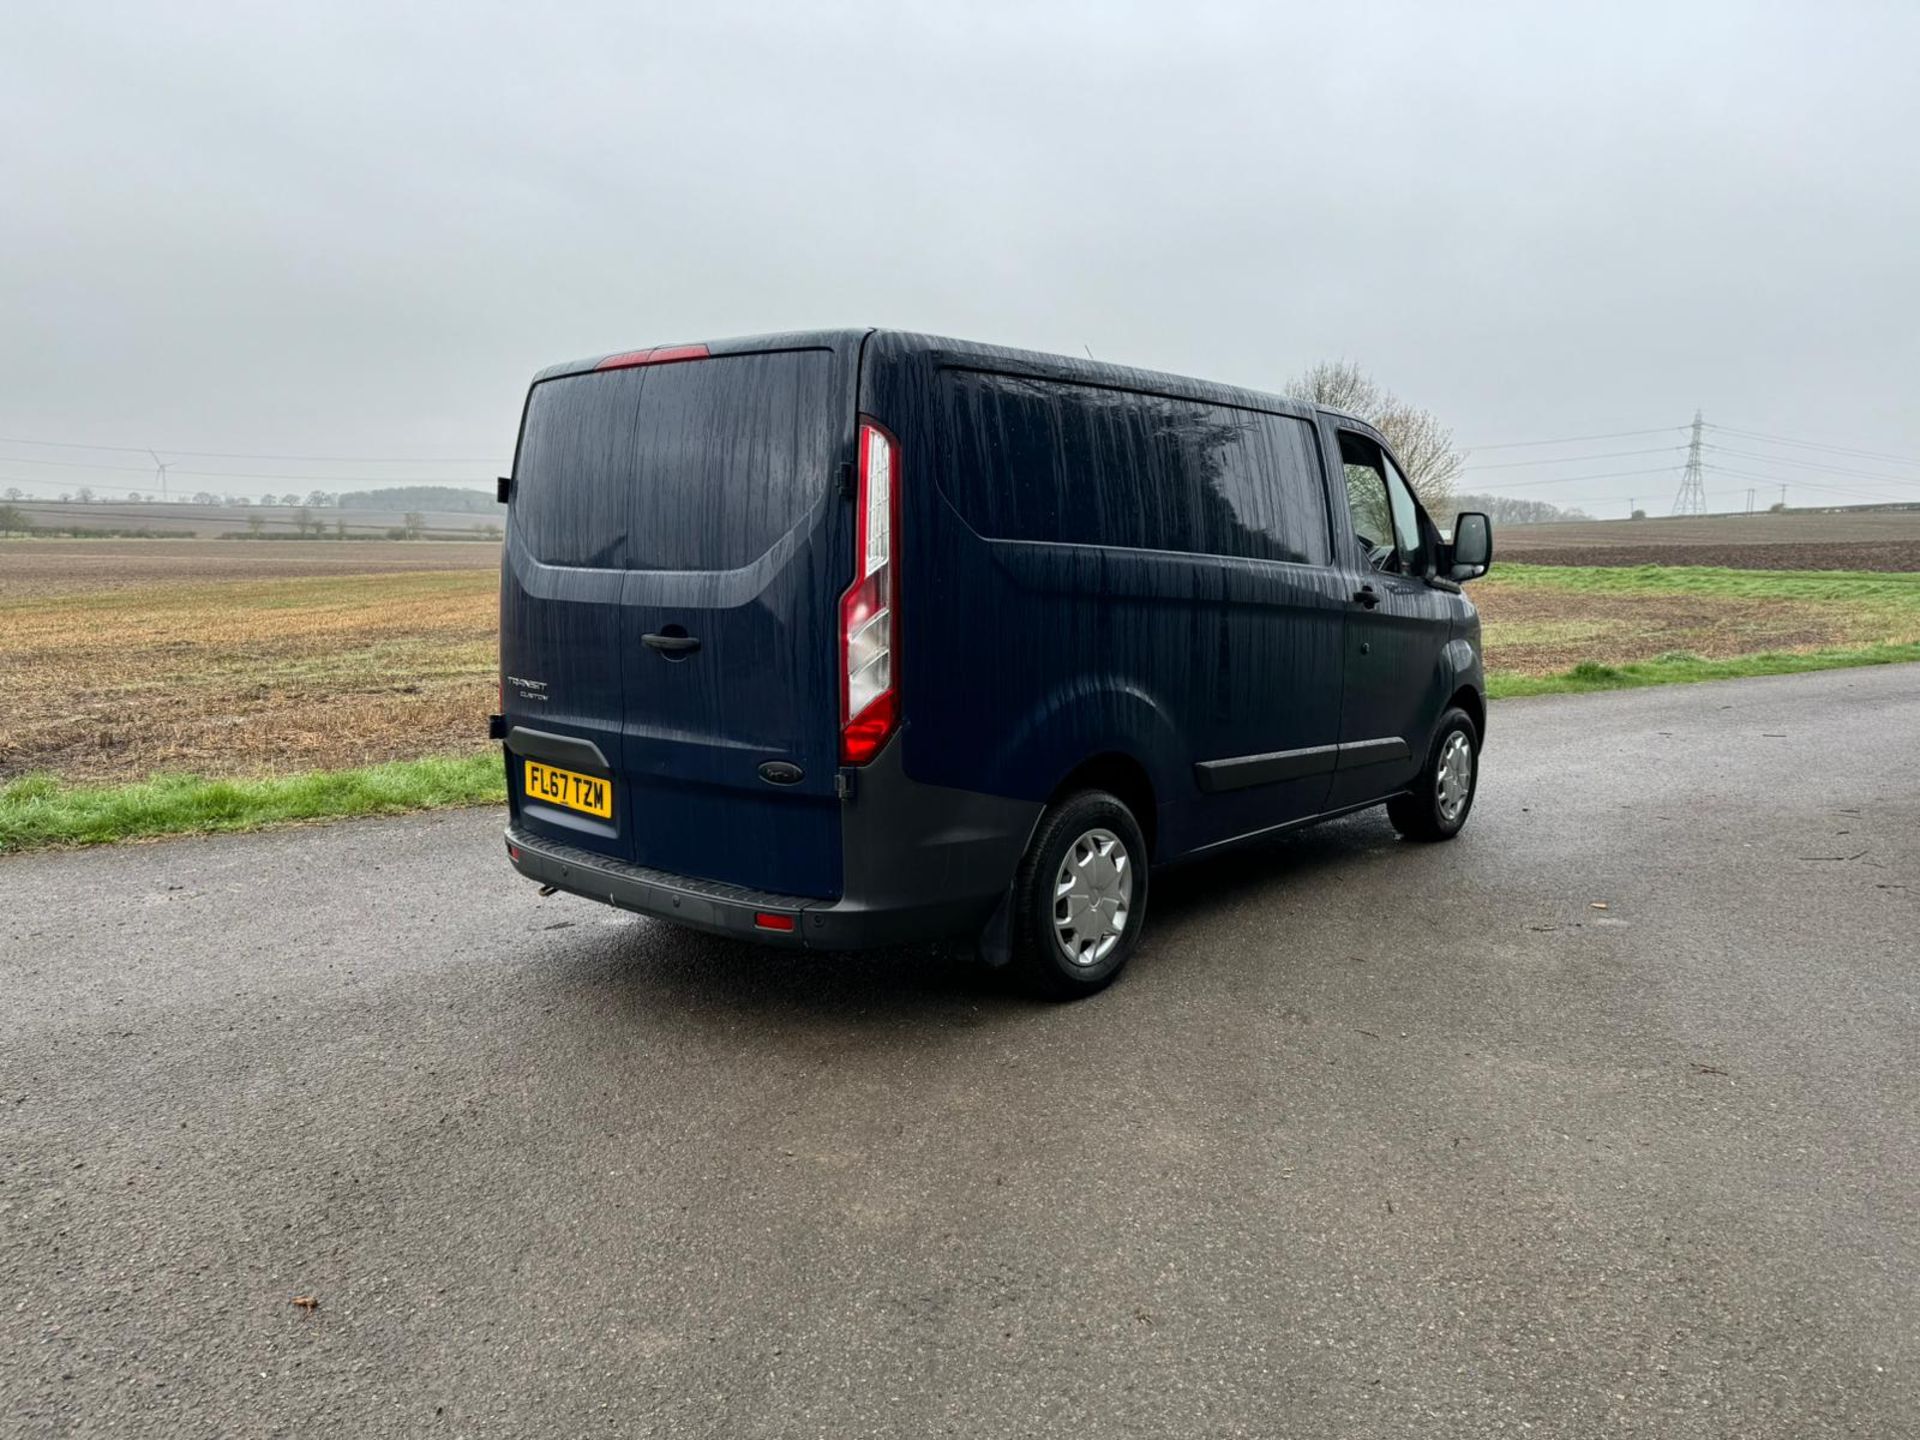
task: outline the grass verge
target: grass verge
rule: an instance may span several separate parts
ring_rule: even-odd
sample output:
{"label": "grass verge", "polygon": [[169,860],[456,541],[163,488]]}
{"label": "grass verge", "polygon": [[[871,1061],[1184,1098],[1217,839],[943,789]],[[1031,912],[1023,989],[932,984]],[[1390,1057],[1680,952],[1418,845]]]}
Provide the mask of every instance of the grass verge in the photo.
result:
{"label": "grass verge", "polygon": [[353,817],[458,805],[505,804],[504,768],[498,752],[402,761],[362,768],[261,779],[209,779],[187,775],[165,776],[125,785],[69,785],[47,775],[32,775],[0,787],[0,855],[38,847],[89,845],[146,836],[245,830],[282,822]]}
{"label": "grass verge", "polygon": [[1794,652],[1776,652],[1712,659],[1676,652],[1644,661],[1610,665],[1585,661],[1557,674],[1543,676],[1496,672],[1487,676],[1488,696],[1494,699],[1549,694],[1576,693],[1724,679],[1804,673],[1812,671],[1920,661],[1920,643],[1900,643]]}

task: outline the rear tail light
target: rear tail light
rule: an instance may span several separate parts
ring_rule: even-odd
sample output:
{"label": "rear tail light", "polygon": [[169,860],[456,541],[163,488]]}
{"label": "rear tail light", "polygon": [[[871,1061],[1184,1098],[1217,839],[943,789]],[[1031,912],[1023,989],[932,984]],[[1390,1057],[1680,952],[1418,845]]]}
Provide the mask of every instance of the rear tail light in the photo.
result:
{"label": "rear tail light", "polygon": [[855,579],[841,599],[841,761],[856,766],[872,760],[899,726],[898,530],[900,465],[897,441],[883,427],[863,419],[859,428]]}

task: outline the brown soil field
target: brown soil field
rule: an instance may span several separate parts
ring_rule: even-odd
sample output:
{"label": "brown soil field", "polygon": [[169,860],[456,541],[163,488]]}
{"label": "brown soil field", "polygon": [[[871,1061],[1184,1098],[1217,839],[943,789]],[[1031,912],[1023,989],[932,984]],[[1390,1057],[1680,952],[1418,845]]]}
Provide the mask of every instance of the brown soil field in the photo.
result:
{"label": "brown soil field", "polygon": [[[83,780],[130,780],[165,771],[218,775],[257,775],[365,764],[480,747],[497,693],[497,575],[495,570],[441,564],[406,573],[152,583],[121,575],[115,588],[74,591],[55,574],[38,594],[0,596],[0,673],[6,676],[8,726],[0,734],[0,781],[38,770]],[[493,547],[420,544],[403,548],[434,559],[442,549],[493,551]],[[131,542],[151,550],[179,548],[167,542]],[[332,550],[328,543],[295,544],[288,549]]]}
{"label": "brown soil field", "polygon": [[1622,664],[1680,651],[1708,659],[1775,651],[1866,643],[1888,637],[1875,629],[1863,634],[1860,618],[1843,604],[1675,595],[1609,595],[1498,583],[1497,571],[1471,589],[1483,620],[1484,654],[1487,670],[1537,675],[1557,673],[1585,660]]}
{"label": "brown soil field", "polygon": [[1874,571],[1920,571],[1920,511],[1873,511],[1833,514],[1813,512],[1723,517],[1700,517],[1496,526],[1495,555],[1519,563],[1581,566],[1704,565],[1748,569],[1840,569]]}
{"label": "brown soil field", "polygon": [[0,602],[182,582],[481,570],[498,574],[500,545],[480,542],[297,541],[135,540],[0,540]]}

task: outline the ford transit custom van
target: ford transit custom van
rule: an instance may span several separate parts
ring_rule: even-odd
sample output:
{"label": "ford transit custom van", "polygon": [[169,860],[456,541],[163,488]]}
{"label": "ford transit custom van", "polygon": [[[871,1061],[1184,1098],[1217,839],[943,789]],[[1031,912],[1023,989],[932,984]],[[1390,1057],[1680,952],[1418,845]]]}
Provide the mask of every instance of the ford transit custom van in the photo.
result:
{"label": "ford transit custom van", "polygon": [[1492,562],[1487,518],[1467,513],[1444,534],[1424,511],[1383,436],[1356,417],[1251,390],[1093,362],[905,333],[851,329],[652,347],[548,368],[529,389],[511,477],[501,591],[502,712],[492,723],[507,757],[510,863],[530,880],[654,917],[780,947],[850,948],[965,934],[1044,994],[1074,998],[1110,983],[1138,944],[1161,867],[1376,804],[1409,840],[1448,840],[1471,813],[1486,722],[1479,617],[1462,588]]}

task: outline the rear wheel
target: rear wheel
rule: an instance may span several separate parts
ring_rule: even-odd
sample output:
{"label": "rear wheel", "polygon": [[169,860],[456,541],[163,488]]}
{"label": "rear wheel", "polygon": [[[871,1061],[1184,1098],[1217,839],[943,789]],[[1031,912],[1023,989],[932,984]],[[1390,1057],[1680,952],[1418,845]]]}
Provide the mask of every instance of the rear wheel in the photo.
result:
{"label": "rear wheel", "polygon": [[1114,795],[1089,789],[1070,796],[1046,811],[1016,875],[1011,900],[1013,972],[1026,987],[1051,999],[1075,999],[1098,992],[1113,980],[1132,955],[1145,914],[1149,884],[1145,839],[1129,808]]}
{"label": "rear wheel", "polygon": [[1402,836],[1411,840],[1432,842],[1450,839],[1463,827],[1471,810],[1477,787],[1479,735],[1471,717],[1458,708],[1451,708],[1442,715],[1427,761],[1410,792],[1395,797],[1387,803],[1389,819]]}

